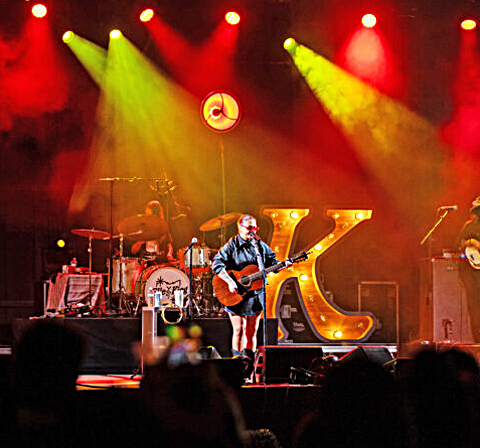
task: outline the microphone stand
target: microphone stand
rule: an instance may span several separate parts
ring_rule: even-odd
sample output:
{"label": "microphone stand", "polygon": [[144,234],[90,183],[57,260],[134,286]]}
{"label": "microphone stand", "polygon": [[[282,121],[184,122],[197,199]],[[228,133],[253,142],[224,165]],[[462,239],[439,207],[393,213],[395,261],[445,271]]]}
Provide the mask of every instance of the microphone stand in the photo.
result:
{"label": "microphone stand", "polygon": [[189,302],[188,307],[189,321],[192,322],[193,320],[193,276],[192,278],[193,270],[193,244],[190,244],[189,251],[189,281],[190,287]]}
{"label": "microphone stand", "polygon": [[258,265],[259,269],[262,273],[264,284],[262,296],[263,320],[263,346],[266,347],[268,343],[267,326],[266,294],[265,287],[268,284],[267,274],[265,268],[262,256],[259,249],[259,244],[260,238],[255,234],[253,234],[253,245],[256,255]]}
{"label": "microphone stand", "polygon": [[452,209],[445,209],[443,213],[441,215],[437,220],[431,229],[429,230],[420,243],[420,245],[422,245],[428,240],[429,240],[428,253],[429,260],[432,256],[432,251],[433,238],[432,240],[431,236],[433,233],[445,218],[451,210]]}

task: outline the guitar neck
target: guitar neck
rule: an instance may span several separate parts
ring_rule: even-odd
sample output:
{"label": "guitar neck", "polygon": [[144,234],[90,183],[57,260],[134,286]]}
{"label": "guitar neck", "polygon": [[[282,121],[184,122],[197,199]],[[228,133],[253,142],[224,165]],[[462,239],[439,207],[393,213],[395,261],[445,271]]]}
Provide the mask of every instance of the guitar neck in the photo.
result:
{"label": "guitar neck", "polygon": [[[267,274],[271,272],[274,272],[280,268],[285,265],[285,262],[280,262],[278,263],[265,269],[265,273]],[[263,271],[259,271],[253,274],[252,274],[248,277],[251,282],[255,281],[263,277]]]}

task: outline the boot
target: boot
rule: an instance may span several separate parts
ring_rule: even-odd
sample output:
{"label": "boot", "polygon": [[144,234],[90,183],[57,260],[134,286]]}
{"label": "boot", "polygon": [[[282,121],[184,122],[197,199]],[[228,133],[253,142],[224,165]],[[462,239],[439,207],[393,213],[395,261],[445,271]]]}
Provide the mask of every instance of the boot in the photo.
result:
{"label": "boot", "polygon": [[248,357],[253,362],[255,359],[255,352],[250,349],[245,348],[242,352],[243,355]]}
{"label": "boot", "polygon": [[255,356],[254,352],[250,349],[243,349],[242,354],[243,355],[245,359],[244,378],[246,379],[250,379],[254,370],[254,356]]}
{"label": "boot", "polygon": [[232,354],[232,357],[235,357],[242,356],[242,353],[234,349],[231,350]]}

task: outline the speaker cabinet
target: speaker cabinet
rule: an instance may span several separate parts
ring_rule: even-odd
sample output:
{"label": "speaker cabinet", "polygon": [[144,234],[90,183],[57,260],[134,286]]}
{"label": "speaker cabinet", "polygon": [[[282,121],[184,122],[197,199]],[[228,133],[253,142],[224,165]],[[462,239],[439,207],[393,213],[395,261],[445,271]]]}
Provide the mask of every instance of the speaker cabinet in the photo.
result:
{"label": "speaker cabinet", "polygon": [[255,359],[255,368],[254,373],[256,382],[269,384],[276,383],[286,383],[290,382],[290,377],[291,367],[309,369],[312,363],[315,358],[323,357],[323,351],[321,346],[260,346],[257,351]]}
{"label": "speaker cabinet", "polygon": [[473,343],[470,324],[465,291],[459,277],[459,264],[461,260],[441,257],[424,260],[420,263],[420,298],[419,321],[419,339],[431,342],[444,342]]}
{"label": "speaker cabinet", "polygon": [[368,340],[368,342],[381,343],[395,343],[399,346],[399,286],[397,282],[385,281],[363,281],[358,283],[358,311],[367,311],[373,313],[375,320],[375,330]]}
{"label": "speaker cabinet", "polygon": [[393,356],[390,352],[386,347],[376,347],[358,346],[340,358],[338,362],[340,363],[344,363],[352,360],[359,359],[367,360],[374,363],[384,365],[393,359]]}

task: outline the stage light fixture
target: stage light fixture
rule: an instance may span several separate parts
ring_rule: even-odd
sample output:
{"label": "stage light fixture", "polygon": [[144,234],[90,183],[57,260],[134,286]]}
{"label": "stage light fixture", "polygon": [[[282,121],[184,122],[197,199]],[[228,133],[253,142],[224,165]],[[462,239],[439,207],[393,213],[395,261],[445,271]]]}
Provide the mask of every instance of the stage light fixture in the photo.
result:
{"label": "stage light fixture", "polygon": [[121,31],[116,29],[110,32],[110,38],[113,39],[117,39],[121,37],[122,35]]}
{"label": "stage light fixture", "polygon": [[290,52],[291,51],[296,47],[296,43],[295,39],[291,38],[287,38],[283,43],[284,49]]}
{"label": "stage light fixture", "polygon": [[234,128],[238,123],[241,117],[241,111],[239,103],[233,95],[224,91],[215,91],[206,96],[202,103],[201,110],[202,118],[205,124],[211,129],[217,132],[227,132]]}
{"label": "stage light fixture", "polygon": [[56,246],[61,249],[64,249],[66,246],[66,241],[60,238],[56,242]]}
{"label": "stage light fixture", "polygon": [[35,4],[32,8],[32,10],[31,11],[33,16],[37,18],[41,18],[45,17],[47,13],[47,9],[45,5],[41,4]]}
{"label": "stage light fixture", "polygon": [[67,31],[63,34],[62,38],[63,42],[67,43],[71,41],[74,38],[75,34],[71,31]]}
{"label": "stage light fixture", "polygon": [[362,18],[362,25],[367,28],[373,28],[376,24],[377,20],[374,14],[365,14]]}
{"label": "stage light fixture", "polygon": [[468,31],[473,30],[476,28],[477,24],[476,20],[472,19],[466,19],[462,21],[460,26],[461,26],[462,29]]}
{"label": "stage light fixture", "polygon": [[226,13],[225,18],[226,22],[231,25],[237,25],[240,21],[241,20],[240,16],[237,12],[233,11],[230,11]]}
{"label": "stage light fixture", "polygon": [[142,11],[139,17],[140,19],[140,21],[144,22],[144,23],[149,21],[154,17],[154,13],[153,9],[149,8]]}

